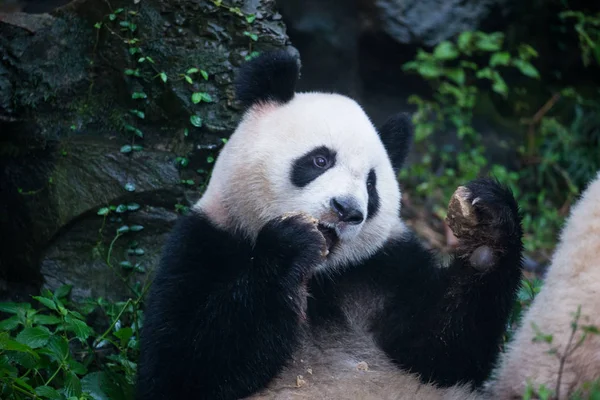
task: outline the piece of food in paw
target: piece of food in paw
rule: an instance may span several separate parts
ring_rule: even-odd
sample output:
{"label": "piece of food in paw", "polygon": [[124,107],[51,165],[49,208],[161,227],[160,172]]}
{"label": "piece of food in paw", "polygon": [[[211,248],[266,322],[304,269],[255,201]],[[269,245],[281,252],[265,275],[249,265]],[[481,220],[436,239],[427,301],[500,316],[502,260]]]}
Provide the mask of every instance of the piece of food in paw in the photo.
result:
{"label": "piece of food in paw", "polygon": [[328,252],[329,253],[337,243],[339,239],[336,232],[334,228],[328,226],[321,223],[320,222],[317,226],[318,229],[324,237],[326,241],[326,244]]}

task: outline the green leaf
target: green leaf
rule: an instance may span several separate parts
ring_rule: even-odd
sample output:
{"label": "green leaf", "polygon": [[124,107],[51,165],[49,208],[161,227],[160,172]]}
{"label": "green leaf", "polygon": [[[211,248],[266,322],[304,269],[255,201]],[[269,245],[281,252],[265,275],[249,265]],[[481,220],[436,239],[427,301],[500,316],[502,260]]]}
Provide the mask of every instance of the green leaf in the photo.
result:
{"label": "green leaf", "polygon": [[136,190],[134,189],[136,189],[134,184],[132,183],[126,183],[124,187],[126,191],[132,192]]}
{"label": "green leaf", "polygon": [[132,94],[132,99],[146,99],[147,97],[147,95],[143,92],[135,92],[133,93]]}
{"label": "green leaf", "polygon": [[191,117],[190,115],[190,123],[194,126],[200,128],[202,125],[202,120],[200,116],[196,115],[192,115]]}
{"label": "green leaf", "polygon": [[132,150],[132,146],[130,145],[125,145],[121,147],[120,152],[125,153],[130,153]]}
{"label": "green leaf", "polygon": [[124,204],[119,204],[117,207],[116,212],[119,213],[123,213],[127,211],[127,206]]}
{"label": "green leaf", "polygon": [[33,387],[29,385],[25,379],[18,377],[16,378],[14,378],[14,382],[19,386],[22,388],[24,388],[31,392],[32,392],[34,391]]}
{"label": "green leaf", "polygon": [[539,73],[535,67],[530,63],[527,61],[516,59],[518,60],[513,60],[513,65],[518,68],[521,72],[523,74],[527,76],[532,78],[539,79],[540,77]]}
{"label": "green leaf", "polygon": [[481,79],[482,78],[490,79],[491,80],[493,79],[494,71],[491,69],[487,67],[482,69],[481,69],[476,73],[476,77]]}
{"label": "green leaf", "polygon": [[87,373],[87,368],[82,364],[70,357],[67,361],[70,370],[74,372],[75,374],[79,375],[83,375]]}
{"label": "green leaf", "polygon": [[59,392],[52,388],[48,386],[40,386],[35,389],[35,394],[43,398],[49,399],[52,400],[60,400],[63,398],[62,397]]}
{"label": "green leaf", "polygon": [[74,372],[68,372],[65,378],[64,385],[65,395],[68,397],[76,396],[78,399],[82,393],[81,381]]}
{"label": "green leaf", "polygon": [[184,79],[190,84],[193,84],[193,80],[190,76],[186,75],[184,75]]}
{"label": "green leaf", "polygon": [[50,315],[36,314],[33,318],[33,323],[37,325],[52,325],[59,324],[61,321],[58,317]]}
{"label": "green leaf", "polygon": [[67,330],[72,331],[81,342],[84,342],[87,338],[93,334],[93,329],[88,326],[84,321],[71,317],[71,315],[66,315],[65,320]]}
{"label": "green leaf", "polygon": [[5,302],[1,302],[0,305],[0,311],[6,313],[15,314],[19,312],[19,310],[24,310],[31,309],[31,305],[28,303],[21,303]]}
{"label": "green leaf", "polygon": [[511,58],[509,53],[507,52],[500,52],[492,54],[492,55],[490,59],[489,65],[493,67],[500,65],[505,66],[509,65],[510,61]]}
{"label": "green leaf", "polygon": [[194,104],[197,104],[202,101],[207,102],[212,102],[212,98],[208,93],[204,92],[195,92],[197,93],[193,93],[191,99]]}
{"label": "green leaf", "polygon": [[253,23],[255,21],[256,17],[256,15],[254,14],[249,14],[247,15],[246,16],[246,21],[249,23]]}
{"label": "green leaf", "polygon": [[449,60],[456,59],[459,55],[459,54],[454,44],[448,41],[443,41],[438,44],[435,48],[433,52],[434,57],[441,60]]}
{"label": "green leaf", "polygon": [[97,213],[97,215],[101,215],[102,216],[107,215],[110,211],[111,210],[107,207],[102,207],[104,208],[99,209]]}
{"label": "green leaf", "polygon": [[69,345],[67,341],[63,336],[53,335],[50,339],[46,347],[44,348],[48,349],[48,352],[52,359],[57,362],[62,363],[63,360],[68,357],[69,353]]}
{"label": "green leaf", "polygon": [[469,50],[473,36],[473,32],[467,31],[465,31],[460,34],[457,41],[458,47],[461,51],[465,52]]}
{"label": "green leaf", "polygon": [[121,346],[124,346],[133,335],[133,329],[129,327],[125,327],[114,333],[112,334],[121,340]]}
{"label": "green leaf", "polygon": [[93,372],[83,377],[81,381],[83,390],[91,395],[94,400],[126,400],[134,397],[133,386],[127,382],[125,377],[121,374],[116,373],[109,370],[110,371]]}
{"label": "green leaf", "polygon": [[81,383],[83,392],[89,394],[93,400],[111,400],[103,390],[104,384],[103,380],[107,379],[104,372],[93,372],[88,374],[81,379]]}
{"label": "green leaf", "polygon": [[22,331],[17,335],[16,340],[20,343],[28,346],[33,349],[45,346],[50,338],[51,334],[47,328],[43,327],[34,327],[32,328],[27,328]]}
{"label": "green leaf", "polygon": [[505,97],[508,95],[508,87],[502,77],[497,73],[494,76],[492,88],[493,90],[494,91],[500,94]]}
{"label": "green leaf", "polygon": [[143,146],[139,145],[133,145],[132,147],[133,151],[139,151],[143,150]]}
{"label": "green leaf", "polygon": [[438,78],[441,74],[441,69],[436,65],[432,63],[421,63],[417,68],[418,73],[427,79]]}
{"label": "green leaf", "polygon": [[[32,352],[10,352],[10,358],[13,363],[21,366],[27,369],[39,368],[39,357],[36,357],[36,354]],[[44,349],[39,349],[35,351],[37,351],[38,355],[43,354],[42,351]]]}
{"label": "green leaf", "polygon": [[159,77],[160,75],[160,77],[164,84],[165,83],[166,83],[168,78],[166,73],[164,72],[160,72]]}
{"label": "green leaf", "polygon": [[14,351],[26,353],[30,353],[36,357],[40,357],[36,353],[32,351],[31,347],[14,340],[9,336],[8,332],[0,332],[0,350]]}
{"label": "green leaf", "polygon": [[600,330],[597,326],[593,325],[584,325],[586,326],[581,326],[581,328],[585,333],[590,334],[596,335],[600,335]]}
{"label": "green leaf", "polygon": [[204,70],[200,70],[200,72],[202,76],[205,80],[208,80],[209,76],[208,72]]}
{"label": "green leaf", "polygon": [[127,254],[134,255],[140,256],[145,254],[145,252],[144,250],[140,248],[135,248],[137,249],[129,249]]}
{"label": "green leaf", "polygon": [[200,102],[202,100],[201,93],[195,92],[197,93],[193,93],[191,99],[194,104],[196,104]]}
{"label": "green leaf", "polygon": [[459,85],[463,85],[465,81],[466,75],[464,70],[460,68],[454,68],[450,69],[447,69],[445,72],[447,77],[452,80]]}
{"label": "green leaf", "polygon": [[130,226],[124,225],[117,229],[117,233],[119,234],[123,234],[129,232],[130,228],[128,227]]}
{"label": "green leaf", "polygon": [[195,68],[191,68],[186,71],[186,74],[191,74],[189,75],[199,72],[199,69],[194,67]]}
{"label": "green leaf", "polygon": [[503,33],[499,32],[492,33],[490,34],[486,34],[481,32],[477,32],[476,48],[483,51],[490,52],[499,51],[502,45],[504,37]]}
{"label": "green leaf", "polygon": [[20,320],[18,316],[13,316],[9,318],[2,321],[0,321],[0,331],[10,331],[16,328],[21,324]]}
{"label": "green leaf", "polygon": [[141,119],[144,119],[145,117],[145,113],[139,110],[133,109],[129,111],[131,112],[131,113],[137,116]]}
{"label": "green leaf", "polygon": [[55,293],[54,291],[54,296],[58,298],[63,298],[67,296],[70,292],[72,288],[72,285],[63,285],[56,289]]}
{"label": "green leaf", "polygon": [[122,268],[127,269],[131,269],[133,268],[133,264],[129,261],[121,261],[119,264]]}
{"label": "green leaf", "polygon": [[258,36],[256,34],[246,31],[244,31],[243,34],[248,37],[253,41],[257,41],[258,40]]}
{"label": "green leaf", "polygon": [[137,272],[141,273],[145,273],[146,271],[144,267],[139,263],[136,263],[134,266],[134,270]]}
{"label": "green leaf", "polygon": [[33,296],[31,297],[37,300],[48,308],[53,310],[57,311],[58,309],[54,300],[39,296]]}
{"label": "green leaf", "polygon": [[138,210],[141,206],[139,204],[135,203],[130,203],[127,205],[127,209],[130,211],[134,211]]}
{"label": "green leaf", "polygon": [[131,232],[138,232],[144,229],[145,228],[141,225],[132,225],[129,227]]}

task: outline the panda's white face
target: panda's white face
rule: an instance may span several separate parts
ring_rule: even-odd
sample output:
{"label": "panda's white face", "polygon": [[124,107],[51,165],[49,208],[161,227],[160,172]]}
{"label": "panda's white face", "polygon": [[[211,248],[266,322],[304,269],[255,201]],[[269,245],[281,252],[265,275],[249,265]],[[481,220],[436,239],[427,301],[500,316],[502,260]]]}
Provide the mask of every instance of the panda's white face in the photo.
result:
{"label": "panda's white face", "polygon": [[323,268],[340,266],[365,259],[378,250],[389,237],[399,235],[404,229],[399,217],[400,190],[389,158],[376,130],[359,105],[351,99],[340,95],[316,93],[299,93],[287,104],[265,103],[254,105],[246,114],[217,159],[207,191],[196,206],[226,230],[239,230],[253,239],[266,222],[290,212],[304,212],[319,220],[326,235],[334,244]]}

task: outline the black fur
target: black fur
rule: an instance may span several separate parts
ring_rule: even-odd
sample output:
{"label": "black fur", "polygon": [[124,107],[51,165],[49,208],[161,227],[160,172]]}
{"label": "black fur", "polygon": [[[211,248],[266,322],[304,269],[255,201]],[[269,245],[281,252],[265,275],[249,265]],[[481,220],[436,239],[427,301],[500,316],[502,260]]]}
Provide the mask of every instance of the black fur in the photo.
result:
{"label": "black fur", "polygon": [[379,195],[377,187],[377,177],[376,173],[373,168],[368,175],[367,181],[368,199],[367,220],[372,218],[376,215],[378,211],[380,206],[380,202]]}
{"label": "black fur", "polygon": [[[321,146],[310,151],[293,162],[292,170],[290,179],[295,186],[300,188],[304,187],[326,172],[326,171],[335,166],[336,158],[336,152],[324,146]],[[315,164],[315,157],[322,157],[327,160],[327,164],[325,167],[321,167]]]}
{"label": "black fur", "polygon": [[[470,382],[478,386],[488,377],[495,361],[521,278],[522,254],[522,237],[521,218],[517,204],[510,190],[489,179],[477,179],[466,186],[471,192],[469,201],[479,198],[474,207],[479,223],[466,237],[459,237],[460,245],[449,268],[436,270],[431,257],[415,239],[388,245],[383,251],[369,261],[371,274],[383,284],[389,284],[388,289],[395,292],[387,307],[374,324],[378,342],[390,357],[407,370],[418,373],[423,381],[433,380],[441,385],[450,385],[460,382]],[[496,250],[495,264],[485,272],[477,271],[467,261],[474,250],[483,244]],[[398,262],[393,260],[403,260],[400,268],[393,268]]]}
{"label": "black fur", "polygon": [[266,102],[287,103],[294,97],[296,85],[299,75],[299,60],[282,49],[281,51],[267,52],[249,61],[243,65],[238,72],[235,83],[236,97],[246,109],[257,103]]}
{"label": "black fur", "polygon": [[410,115],[403,113],[399,113],[389,118],[378,130],[381,139],[388,153],[395,171],[399,171],[403,164],[411,148],[413,139],[414,129]]}
{"label": "black fur", "polygon": [[[170,399],[237,399],[257,392],[278,374],[297,348],[302,327],[337,326],[342,329],[347,327],[341,307],[344,297],[356,290],[362,293],[379,293],[386,297],[384,309],[369,319],[377,343],[400,367],[420,374],[424,381],[432,380],[442,385],[464,382],[481,383],[492,367],[520,278],[522,232],[516,202],[509,191],[488,180],[479,180],[468,185],[473,199],[480,198],[474,207],[481,223],[473,230],[470,245],[459,250],[450,268],[438,268],[433,256],[413,238],[388,243],[375,255],[361,265],[351,266],[333,279],[318,275],[309,281],[308,320],[304,321],[305,284],[311,269],[320,261],[323,239],[312,224],[299,217],[272,221],[261,231],[254,247],[241,238],[217,229],[205,218],[193,214],[181,219],[168,241],[162,262],[148,299],[142,336],[137,398],[147,400]],[[500,251],[495,263],[487,272],[479,272],[468,263],[468,252],[472,245],[488,245]]]}
{"label": "black fur", "polygon": [[140,356],[137,400],[234,399],[246,396],[265,386],[291,356],[297,344],[303,304],[301,287],[311,268],[319,262],[324,243],[323,239],[314,226],[297,217],[269,223],[261,230],[254,248],[243,239],[217,229],[204,217],[193,213],[179,221],[167,243],[162,261],[149,294],[141,340],[143,348]]}

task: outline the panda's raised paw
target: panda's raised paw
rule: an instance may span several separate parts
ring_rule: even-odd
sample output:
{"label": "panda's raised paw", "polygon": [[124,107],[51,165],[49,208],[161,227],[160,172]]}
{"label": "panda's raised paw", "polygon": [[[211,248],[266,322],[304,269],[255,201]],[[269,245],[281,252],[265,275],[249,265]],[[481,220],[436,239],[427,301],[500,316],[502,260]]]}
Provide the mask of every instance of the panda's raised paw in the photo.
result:
{"label": "panda's raised paw", "polygon": [[323,261],[328,254],[328,249],[326,240],[323,234],[318,228],[319,221],[313,217],[307,214],[298,212],[287,213],[271,221],[265,225],[259,234],[258,242],[271,248],[278,249],[277,253],[294,258],[295,260],[305,264],[314,266]]}
{"label": "panda's raised paw", "polygon": [[498,255],[517,245],[521,241],[520,218],[517,204],[510,190],[491,179],[476,179],[465,186],[457,188],[449,203],[446,222],[459,241],[458,250],[459,256],[467,258],[472,266],[477,269],[484,270],[494,265]]}

